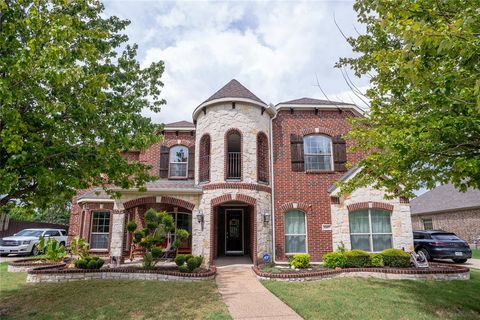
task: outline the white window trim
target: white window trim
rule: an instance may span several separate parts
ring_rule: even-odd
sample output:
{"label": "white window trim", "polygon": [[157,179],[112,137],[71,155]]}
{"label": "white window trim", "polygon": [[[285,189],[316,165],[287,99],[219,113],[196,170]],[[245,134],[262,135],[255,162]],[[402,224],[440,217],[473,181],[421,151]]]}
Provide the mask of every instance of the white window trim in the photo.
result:
{"label": "white window trim", "polygon": [[[330,158],[330,169],[307,169],[305,164],[305,172],[327,172],[334,171],[333,147],[333,140],[330,136],[322,134],[310,134],[303,137],[304,147],[304,162],[306,165],[305,157],[308,156],[329,156]],[[305,143],[305,139],[306,137],[310,137],[313,136],[320,136],[328,138],[330,141],[330,153],[307,153],[306,150]]]}
{"label": "white window trim", "polygon": [[[110,246],[110,233],[111,221],[111,212],[107,211],[93,211],[91,215],[90,237],[90,246],[92,242],[92,235],[108,235],[109,239],[106,248],[89,248],[90,251],[108,251]],[[92,232],[94,225],[93,223],[95,214],[99,214],[97,213],[108,213],[109,217],[108,222],[109,232]]]}
{"label": "white window trim", "polygon": [[[285,255],[287,256],[291,256],[297,254],[303,254],[308,253],[308,234],[307,217],[306,213],[304,211],[296,209],[297,210],[290,210],[285,213],[283,218],[284,220],[284,241]],[[297,211],[303,213],[304,217],[305,225],[305,233],[303,234],[286,234],[285,232],[286,226],[285,222],[285,218],[288,213],[293,211]],[[286,237],[289,236],[305,236],[305,252],[286,252]]]}
{"label": "white window trim", "polygon": [[[368,233],[354,233],[350,232],[350,236],[355,235],[368,235],[369,237],[369,244],[370,250],[366,252],[377,253],[381,251],[373,251],[373,235],[390,235],[391,237],[391,243],[393,248],[393,236],[392,225],[391,220],[392,212],[390,212],[390,223],[391,232],[389,233],[373,233],[372,228],[371,213],[371,209],[376,209],[374,208],[368,208],[369,231]],[[351,214],[355,214],[355,211],[351,212],[349,212],[349,216]],[[350,237],[350,247],[352,242]],[[388,210],[382,210],[385,211],[389,212]]]}
{"label": "white window trim", "polygon": [[[188,176],[188,167],[189,151],[188,147],[187,147],[183,145],[175,145],[171,147],[169,151],[169,170],[168,172],[169,178],[187,178]],[[186,150],[186,162],[172,162],[172,155],[171,153],[173,148],[175,148],[176,147],[184,147]],[[185,164],[185,168],[186,168],[184,176],[177,176],[171,175],[171,165],[173,164]]]}

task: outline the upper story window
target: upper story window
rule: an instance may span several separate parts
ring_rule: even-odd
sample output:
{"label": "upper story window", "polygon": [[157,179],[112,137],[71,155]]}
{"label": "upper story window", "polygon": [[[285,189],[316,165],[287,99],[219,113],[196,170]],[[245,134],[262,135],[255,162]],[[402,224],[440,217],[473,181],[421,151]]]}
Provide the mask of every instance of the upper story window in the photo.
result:
{"label": "upper story window", "polygon": [[241,141],[241,135],[239,131],[235,130],[231,130],[227,133],[226,140],[227,144],[226,149],[226,162],[227,160],[226,167],[226,179],[233,179],[237,180],[241,179],[242,168]]}
{"label": "upper story window", "polygon": [[187,167],[188,165],[188,148],[184,146],[177,145],[170,148],[169,169],[169,176],[173,178],[186,178],[188,173]]}
{"label": "upper story window", "polygon": [[313,170],[326,171],[333,171],[332,158],[332,141],[330,137],[322,135],[309,135],[304,137],[303,141],[304,143],[304,153],[305,171]]}
{"label": "upper story window", "polygon": [[91,249],[108,249],[109,236],[110,218],[110,212],[92,212],[92,219],[91,236],[90,243]]}
{"label": "upper story window", "polygon": [[257,178],[259,182],[263,182],[268,183],[269,178],[268,151],[268,139],[265,133],[261,132],[257,136]]}
{"label": "upper story window", "polygon": [[199,160],[199,181],[202,182],[209,181],[210,177],[210,137],[208,134],[204,134],[200,140],[200,144],[199,149],[200,149]]}
{"label": "upper story window", "polygon": [[391,213],[385,210],[377,209],[364,209],[352,212],[349,213],[350,236],[351,240],[351,249],[358,249],[371,252],[378,252],[392,247]]}

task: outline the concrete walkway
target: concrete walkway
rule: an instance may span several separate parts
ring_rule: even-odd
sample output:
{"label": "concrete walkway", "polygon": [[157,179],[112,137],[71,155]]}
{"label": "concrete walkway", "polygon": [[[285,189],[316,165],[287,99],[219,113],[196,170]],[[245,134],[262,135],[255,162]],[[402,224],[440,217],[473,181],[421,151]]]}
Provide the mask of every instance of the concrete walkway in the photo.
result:
{"label": "concrete walkway", "polygon": [[233,319],[266,319],[271,320],[275,319],[290,320],[302,319],[299,315],[269,291],[260,283],[251,269],[251,265],[238,265],[217,267],[216,283],[225,303]]}

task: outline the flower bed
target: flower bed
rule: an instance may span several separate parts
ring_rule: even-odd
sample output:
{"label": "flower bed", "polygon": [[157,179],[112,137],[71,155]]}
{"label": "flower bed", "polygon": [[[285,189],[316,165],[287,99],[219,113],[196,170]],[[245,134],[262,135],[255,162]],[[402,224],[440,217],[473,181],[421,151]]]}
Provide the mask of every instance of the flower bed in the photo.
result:
{"label": "flower bed", "polygon": [[209,269],[199,268],[192,272],[179,272],[175,266],[160,267],[150,270],[145,270],[138,267],[120,267],[96,269],[87,269],[67,268],[63,265],[61,266],[53,266],[41,267],[28,270],[27,281],[32,283],[55,282],[65,282],[85,280],[113,279],[138,280],[153,280],[164,281],[168,280],[183,281],[196,281],[214,279],[217,270],[213,267]]}
{"label": "flower bed", "polygon": [[257,266],[253,266],[253,270],[259,278],[264,279],[291,281],[300,281],[319,280],[340,277],[370,277],[395,280],[407,279],[416,280],[467,280],[471,277],[469,268],[457,266],[447,265],[439,263],[430,263],[430,267],[426,268],[393,268],[389,267],[377,268],[356,268],[305,270],[296,270],[277,272],[267,272],[260,270]]}
{"label": "flower bed", "polygon": [[23,259],[19,260],[11,261],[8,262],[8,272],[27,272],[27,271],[37,267],[45,267],[45,266],[49,267],[51,266],[56,267],[60,267],[65,265],[65,263],[61,262],[49,262],[48,263],[46,259],[39,258],[36,258],[32,259]]}

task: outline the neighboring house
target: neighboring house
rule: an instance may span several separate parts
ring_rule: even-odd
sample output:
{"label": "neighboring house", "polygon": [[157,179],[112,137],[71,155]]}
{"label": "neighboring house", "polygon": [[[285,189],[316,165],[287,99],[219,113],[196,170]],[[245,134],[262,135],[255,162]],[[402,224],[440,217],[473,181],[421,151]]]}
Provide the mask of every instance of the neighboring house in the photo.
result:
{"label": "neighboring house", "polygon": [[469,189],[465,192],[461,192],[456,189],[450,184],[446,184],[435,188],[419,196],[411,201],[412,226],[414,230],[431,230],[439,229],[455,233],[460,237],[472,245],[475,240],[480,240],[480,190],[476,189]]}
{"label": "neighboring house", "polygon": [[321,261],[322,254],[336,249],[341,241],[349,248],[358,248],[370,251],[378,251],[391,247],[413,250],[412,232],[408,202],[398,198],[385,200],[381,191],[364,188],[344,197],[339,197],[334,186],[336,181],[350,178],[356,170],[347,171],[345,165],[347,161],[355,164],[363,155],[359,153],[347,153],[347,144],[342,137],[349,131],[348,118],[362,116],[361,110],[355,105],[307,98],[289,101],[269,106],[237,81],[232,80],[193,111],[193,123],[182,121],[165,125],[163,133],[164,141],[144,150],[125,154],[130,160],[143,162],[152,166],[151,173],[160,178],[146,185],[147,191],[114,189],[122,194],[121,199],[113,200],[100,189],[81,190],[73,200],[70,235],[79,235],[89,241],[92,251],[114,257],[123,257],[127,255],[132,240],[125,230],[126,223],[132,218],[142,225],[144,212],[150,208],[167,211],[175,216],[177,227],[187,229],[191,236],[178,250],[204,256],[207,263],[212,264],[217,257],[228,255],[249,255],[255,264],[267,253],[278,261],[286,261],[294,253],[310,253],[313,261]]}

